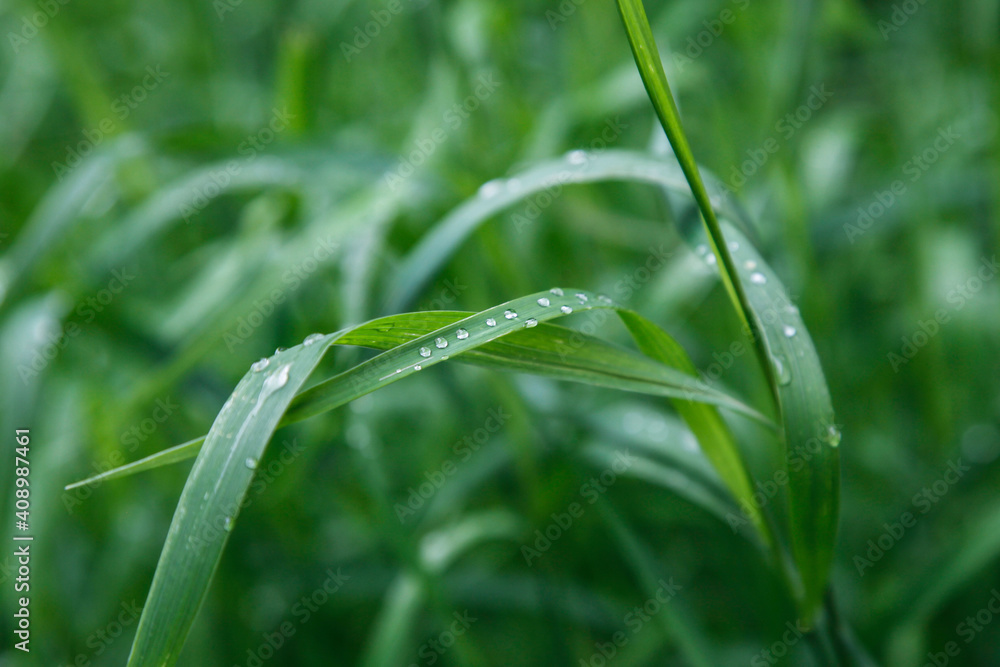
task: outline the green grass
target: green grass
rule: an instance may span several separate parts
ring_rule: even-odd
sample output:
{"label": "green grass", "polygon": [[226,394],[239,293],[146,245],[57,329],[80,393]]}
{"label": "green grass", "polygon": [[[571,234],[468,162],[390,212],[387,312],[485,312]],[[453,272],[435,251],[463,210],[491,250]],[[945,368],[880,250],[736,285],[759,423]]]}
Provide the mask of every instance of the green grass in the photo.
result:
{"label": "green grass", "polygon": [[[999,292],[988,270],[997,245],[995,131],[998,4],[924,5],[889,33],[894,5],[713,3],[492,3],[476,1],[406,6],[387,17],[365,3],[236,5],[221,18],[212,6],[63,6],[27,44],[0,54],[0,356],[8,373],[0,386],[4,430],[32,427],[33,654],[0,649],[3,664],[247,665],[272,642],[270,664],[503,664],[594,664],[643,665],[769,664],[780,650],[784,664],[918,665],[956,641],[956,664],[994,664],[998,629],[988,622],[969,639],[961,623],[984,607],[996,582],[997,327]],[[169,71],[123,119],[112,104],[140,86],[149,66]],[[77,165],[53,167],[108,117],[114,126]],[[37,6],[23,3],[0,10],[0,22],[15,35]],[[346,60],[342,46],[374,19],[379,33]],[[103,639],[129,603],[144,608]],[[475,621],[441,648],[457,617]],[[286,109],[291,122],[263,132]],[[387,178],[418,161],[412,176]]]}

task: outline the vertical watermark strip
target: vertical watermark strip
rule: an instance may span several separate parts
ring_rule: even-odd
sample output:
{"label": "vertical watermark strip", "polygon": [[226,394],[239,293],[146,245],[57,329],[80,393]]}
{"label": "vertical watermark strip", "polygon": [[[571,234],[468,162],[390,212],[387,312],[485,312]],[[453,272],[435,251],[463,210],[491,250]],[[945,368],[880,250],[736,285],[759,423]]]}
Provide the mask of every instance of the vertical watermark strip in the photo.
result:
{"label": "vertical watermark strip", "polygon": [[[18,568],[14,586],[15,593],[22,594],[16,598],[16,609],[14,613],[14,635],[19,641],[14,644],[15,649],[30,653],[30,617],[31,543],[33,536],[15,534],[12,539],[15,543],[14,554],[17,561]],[[15,436],[14,462],[15,466],[15,528],[25,533],[30,527],[30,429],[16,429]]]}

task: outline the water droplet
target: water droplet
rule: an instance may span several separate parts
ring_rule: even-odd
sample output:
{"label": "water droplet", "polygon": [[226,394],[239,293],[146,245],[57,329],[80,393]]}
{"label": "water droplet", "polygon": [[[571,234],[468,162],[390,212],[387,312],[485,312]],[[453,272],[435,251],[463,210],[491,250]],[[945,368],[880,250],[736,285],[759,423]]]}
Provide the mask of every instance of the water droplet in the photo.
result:
{"label": "water droplet", "polygon": [[597,298],[599,302],[606,305],[611,305],[612,301],[609,297],[603,294],[598,294]]}
{"label": "water droplet", "polygon": [[446,361],[449,359],[449,355],[444,355],[441,357],[441,361]]}
{"label": "water droplet", "polygon": [[493,197],[500,193],[502,187],[500,180],[492,180],[483,184],[478,191],[479,196],[488,199]]}
{"label": "water droplet", "polygon": [[545,297],[540,297],[542,298],[537,299],[537,303],[541,306],[543,307],[547,307],[551,304],[549,299]]}
{"label": "water droplet", "polygon": [[766,277],[760,272],[753,272],[750,277],[750,281],[755,284],[762,285],[766,283],[767,281]]}
{"label": "water droplet", "polygon": [[757,264],[755,261],[751,260],[747,260],[744,265],[746,269],[752,271],[757,268]]}
{"label": "water droplet", "polygon": [[270,362],[270,358],[262,358],[256,362],[252,364],[251,368],[253,372],[260,372],[267,368]]}
{"label": "water droplet", "polygon": [[583,293],[576,293],[575,296],[581,304],[587,303],[588,299],[587,295]]}
{"label": "water droplet", "polygon": [[716,261],[716,257],[714,254],[710,254],[705,257],[705,260],[706,264],[711,265],[715,265],[717,260]]}
{"label": "water droplet", "polygon": [[210,493],[207,491],[206,491],[203,496],[203,500],[207,501],[209,499]]}
{"label": "water droplet", "polygon": [[785,386],[791,382],[791,373],[786,362],[779,356],[772,356],[772,360],[776,376],[780,385]]}
{"label": "water droplet", "polygon": [[570,314],[573,312],[573,308],[567,305],[564,305],[560,307],[560,311],[564,314]]}
{"label": "water droplet", "polygon": [[458,329],[456,332],[456,336],[459,340],[463,340],[469,338],[469,332],[464,329]]}
{"label": "water droplet", "polygon": [[739,250],[739,243],[735,241],[730,241],[728,244],[730,251],[734,252],[738,250]]}
{"label": "water droplet", "polygon": [[223,527],[226,532],[230,532],[233,527],[233,519],[227,515],[224,519]]}
{"label": "water droplet", "polygon": [[496,325],[496,320],[493,318],[488,318],[486,321],[486,325],[489,327],[495,327]]}
{"label": "water droplet", "polygon": [[524,323],[525,328],[531,328],[536,327],[538,323],[536,319],[532,318],[528,318]]}
{"label": "water droplet", "polygon": [[285,351],[287,349],[283,347],[277,347],[275,350],[275,354],[278,354]]}
{"label": "water droplet", "polygon": [[438,349],[442,349],[447,348],[448,344],[447,340],[442,337],[437,337],[435,340],[435,345]]}
{"label": "water droplet", "polygon": [[573,150],[568,154],[567,158],[570,164],[576,165],[580,165],[584,164],[587,160],[587,153],[583,150]]}
{"label": "water droplet", "polygon": [[306,337],[303,342],[303,346],[309,346],[315,343],[324,338],[324,335],[319,333],[313,333]]}
{"label": "water droplet", "polygon": [[561,288],[555,287],[551,289],[550,288],[550,293],[557,296],[564,296],[564,292]]}
{"label": "water droplet", "polygon": [[504,312],[504,317],[509,320],[510,320],[514,319],[518,317],[518,314],[514,311],[509,309]]}
{"label": "water droplet", "polygon": [[418,364],[413,366],[415,371],[419,371],[422,370],[422,366]]}
{"label": "water droplet", "polygon": [[783,332],[786,337],[790,338],[794,337],[796,333],[796,329],[788,324],[783,327]]}
{"label": "water droplet", "polygon": [[825,436],[826,440],[831,447],[836,447],[840,444],[842,435],[840,429],[834,423],[827,426]]}
{"label": "water droplet", "polygon": [[426,358],[431,356],[432,352],[428,347],[420,347],[419,352],[420,356]]}
{"label": "water droplet", "polygon": [[262,393],[268,395],[286,385],[289,378],[290,364],[285,364],[267,377],[263,384]]}
{"label": "water droplet", "polygon": [[707,254],[709,249],[707,245],[703,244],[699,244],[696,248],[696,252],[700,255],[705,255]]}
{"label": "water droplet", "polygon": [[245,464],[247,468],[252,470],[257,467],[257,460],[251,457],[245,459]]}

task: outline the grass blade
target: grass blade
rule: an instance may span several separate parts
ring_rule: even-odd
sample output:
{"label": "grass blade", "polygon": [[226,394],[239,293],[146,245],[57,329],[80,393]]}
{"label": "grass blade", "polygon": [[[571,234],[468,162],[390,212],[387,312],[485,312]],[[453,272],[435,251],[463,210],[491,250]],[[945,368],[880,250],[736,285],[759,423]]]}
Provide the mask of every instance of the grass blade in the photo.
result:
{"label": "grass blade", "polygon": [[[768,546],[774,547],[775,539],[761,513],[758,503],[754,501],[750,474],[743,456],[731,432],[716,408],[701,402],[674,399],[672,403],[694,434],[706,456],[738,503],[747,509],[751,519]],[[661,329],[632,311],[620,311],[620,316],[639,346],[641,351],[650,357],[693,376],[697,376],[697,370],[682,347]]]}
{"label": "grass blade", "polygon": [[[539,295],[556,298],[544,292],[477,314],[461,312],[435,311],[392,316],[375,320],[335,335],[332,344],[364,346],[382,350],[392,350],[404,344],[422,340],[416,347],[431,348],[435,338],[454,334],[463,321],[484,320],[492,313],[499,337],[484,343],[474,339],[464,345],[459,361],[490,368],[530,373],[556,379],[667,397],[686,397],[688,402],[706,402],[731,409],[763,423],[771,424],[765,417],[740,401],[691,377],[689,360],[682,371],[631,351],[574,330],[542,322],[531,328],[524,328],[521,320],[511,323],[502,318],[502,312],[512,306],[523,309],[537,306]],[[391,365],[383,354],[314,386],[297,395],[279,425],[294,423],[334,408],[353,398],[351,392],[336,386],[346,378],[351,382],[361,382]],[[68,485],[69,489],[127,476],[196,456],[204,441],[203,436],[128,464]],[[546,316],[563,316],[562,310],[552,308]],[[596,307],[610,307],[599,302],[593,297]]]}
{"label": "grass blade", "polygon": [[[388,291],[385,312],[397,312],[409,307],[419,292],[461,244],[481,225],[502,210],[545,191],[554,196],[566,185],[618,180],[650,183],[690,198],[691,192],[676,162],[659,159],[642,153],[620,150],[609,150],[598,153],[585,154],[585,159],[581,161],[578,152],[572,152],[563,157],[538,164],[510,179],[517,182],[517,188],[502,188],[497,192],[486,190],[457,207],[424,236],[396,272]],[[739,221],[743,216],[742,212],[731,206],[719,188],[712,188],[715,203],[726,217]]]}
{"label": "grass blade", "polygon": [[259,362],[244,377],[215,420],[186,483],[173,518],[139,624],[128,663],[129,667],[149,667],[175,664],[205,595],[254,474],[254,470],[289,403],[321,359],[332,338],[328,336],[312,345],[300,345],[275,355],[265,366]]}
{"label": "grass blade", "polygon": [[837,531],[839,507],[839,453],[840,431],[834,423],[834,414],[827,384],[816,350],[797,308],[791,303],[778,277],[744,236],[730,224],[724,223],[726,236],[734,241],[742,279],[753,286],[748,292],[751,305],[751,315],[755,320],[777,381],[778,402],[783,425],[784,457],[787,470],[792,547],[804,589],[803,614],[809,619],[820,605],[832,562]]}
{"label": "grass blade", "polygon": [[[799,611],[808,623],[820,606],[828,577],[836,535],[839,500],[839,432],[834,424],[828,389],[814,348],[796,309],[784,310],[769,322],[762,318],[777,294],[784,294],[779,281],[746,238],[729,224],[724,235],[683,130],[679,116],[641,0],[618,0],[618,7],[636,63],[649,96],[700,209],[710,245],[717,258],[722,280],[739,316],[751,339],[783,419],[786,459],[788,463],[792,544],[803,588]],[[749,254],[757,269],[737,268],[726,235]],[[745,290],[743,277],[759,289]],[[804,447],[809,457],[801,455]]]}

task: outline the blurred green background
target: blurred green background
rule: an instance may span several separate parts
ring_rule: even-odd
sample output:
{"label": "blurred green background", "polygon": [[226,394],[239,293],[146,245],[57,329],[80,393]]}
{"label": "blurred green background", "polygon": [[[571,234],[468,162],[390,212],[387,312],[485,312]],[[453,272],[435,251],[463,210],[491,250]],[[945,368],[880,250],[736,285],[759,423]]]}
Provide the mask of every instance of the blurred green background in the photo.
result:
{"label": "blurred green background", "polygon": [[[10,460],[14,428],[32,428],[32,654],[12,650],[13,548],[0,551],[3,597],[1,665],[122,665],[190,462],[73,493],[64,484],[203,434],[250,363],[271,350],[383,314],[395,270],[424,233],[484,183],[577,148],[648,150],[663,144],[613,3],[598,0],[202,2],[40,0],[0,4],[0,428]],[[857,639],[880,665],[1000,665],[1000,622],[993,622],[1000,588],[1000,290],[997,285],[1000,67],[1000,1],[679,0],[646,4],[696,157],[735,191],[756,222],[762,248],[787,283],[819,348],[843,433],[843,507],[833,590]],[[811,654],[785,630],[795,613],[757,551],[722,520],[668,489],[669,468],[654,458],[619,479],[530,567],[521,553],[617,451],[650,452],[691,437],[659,400],[448,364],[276,434],[179,664],[186,665],[422,665],[812,665]],[[519,204],[484,225],[406,308],[477,310],[557,284],[605,291],[676,334],[702,369],[725,365],[720,383],[761,407],[769,396],[749,355],[728,362],[721,353],[740,331],[718,279],[680,239],[661,191],[639,184],[603,183],[568,187],[536,210]],[[774,464],[751,425],[732,420],[760,480],[770,479]],[[659,580],[681,587],[636,629],[629,611],[649,600]],[[439,477],[450,461],[457,469],[412,514],[398,517],[412,490]],[[13,534],[12,464],[3,463],[4,535]],[[630,287],[627,281],[652,253],[668,257],[664,267]],[[345,348],[331,353],[330,368],[345,368],[370,354]],[[631,638],[607,658],[615,631]]]}

